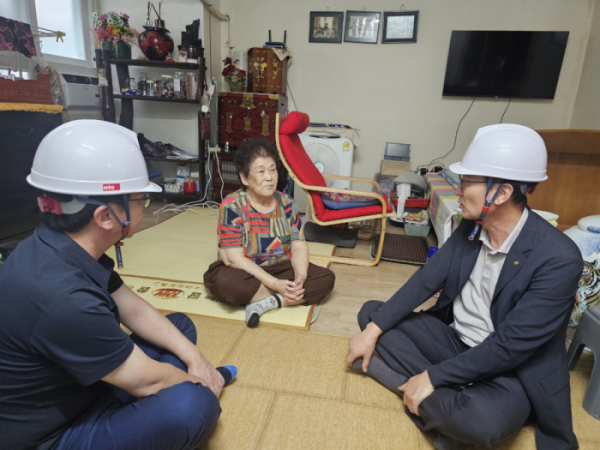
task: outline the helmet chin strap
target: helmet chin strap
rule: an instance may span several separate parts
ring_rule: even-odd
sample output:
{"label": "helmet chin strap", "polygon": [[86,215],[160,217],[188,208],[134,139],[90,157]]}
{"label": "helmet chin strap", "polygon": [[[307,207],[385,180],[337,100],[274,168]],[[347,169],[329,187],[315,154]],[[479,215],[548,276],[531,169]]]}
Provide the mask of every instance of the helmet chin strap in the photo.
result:
{"label": "helmet chin strap", "polygon": [[121,225],[122,227],[122,235],[118,242],[114,244],[117,261],[117,265],[119,269],[123,269],[123,259],[120,247],[121,247],[125,244],[121,241],[126,238],[130,230],[130,217],[129,198],[128,194],[122,194],[126,216],[126,221],[122,223],[119,217],[108,203],[82,197],[73,197],[77,200],[86,203],[101,206],[106,206]]}
{"label": "helmet chin strap", "polygon": [[503,185],[501,183],[490,201],[487,198],[489,193],[492,187],[493,179],[489,177],[485,196],[486,199],[484,207],[482,208],[482,212],[479,218],[476,222],[473,230],[469,236],[469,240],[472,242],[482,226],[482,222],[490,208],[490,205],[494,202],[498,195]]}

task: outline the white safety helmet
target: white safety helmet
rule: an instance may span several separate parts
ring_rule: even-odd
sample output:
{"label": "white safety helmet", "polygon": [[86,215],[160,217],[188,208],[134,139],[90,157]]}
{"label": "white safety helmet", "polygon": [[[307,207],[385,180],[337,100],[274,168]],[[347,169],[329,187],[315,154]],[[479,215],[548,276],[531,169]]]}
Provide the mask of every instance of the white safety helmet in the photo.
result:
{"label": "white safety helmet", "polygon": [[547,152],[544,142],[540,135],[530,128],[521,125],[511,124],[495,124],[479,129],[475,137],[469,146],[461,162],[450,165],[450,170],[461,175],[473,175],[525,182],[536,183],[546,180]]}
{"label": "white safety helmet", "polygon": [[81,196],[94,196],[127,194],[139,192],[162,192],[159,186],[149,181],[147,169],[136,135],[133,131],[116,124],[99,120],[76,120],[64,124],[51,131],[39,144],[30,174],[27,178],[29,184],[43,191],[61,194]]}

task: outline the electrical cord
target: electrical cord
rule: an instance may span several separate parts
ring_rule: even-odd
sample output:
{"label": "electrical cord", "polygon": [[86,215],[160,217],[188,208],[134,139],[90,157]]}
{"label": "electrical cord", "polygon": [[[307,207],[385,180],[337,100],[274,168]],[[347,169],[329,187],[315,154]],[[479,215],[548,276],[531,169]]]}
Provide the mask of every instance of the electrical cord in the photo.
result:
{"label": "electrical cord", "polygon": [[503,121],[504,116],[510,105],[512,98],[510,98],[508,103],[504,111],[500,120],[500,123],[504,122]]}
{"label": "electrical cord", "polygon": [[221,195],[221,199],[223,199],[224,188],[224,184],[225,184],[220,170],[220,166],[218,158],[218,152],[215,152],[215,154],[216,164],[220,179],[221,179],[221,189],[220,193]]}
{"label": "electrical cord", "polygon": [[437,163],[441,164],[445,169],[445,165],[443,163],[439,162],[446,157],[455,149],[457,140],[458,133],[462,122],[469,112],[473,105],[477,97],[474,97],[469,107],[466,112],[460,120],[458,124],[455,136],[453,147],[444,155],[440,157],[433,159],[430,163],[426,165],[418,166],[416,170],[418,171],[420,168],[425,167],[429,168],[432,164]]}
{"label": "electrical cord", "polygon": [[[172,212],[179,213],[188,210],[200,215],[214,215],[219,213],[220,205],[218,202],[210,201],[205,201],[208,194],[208,188],[212,179],[212,174],[210,168],[210,164],[207,165],[209,176],[205,186],[204,195],[202,199],[194,201],[181,205],[169,204],[153,213],[156,217],[155,223],[157,224],[162,213]],[[207,214],[199,212],[191,208],[196,206],[201,207],[207,207],[211,212]],[[210,162],[210,152],[209,154],[209,164]],[[222,177],[221,180],[223,183]]]}
{"label": "electrical cord", "polygon": [[212,32],[211,28],[212,20],[212,14],[209,14],[209,60],[210,58],[209,67],[209,77],[212,81]]}
{"label": "electrical cord", "polygon": [[289,81],[287,84],[288,89],[289,89],[292,100],[294,104],[295,109],[297,110],[295,111],[299,111],[296,105],[296,104],[291,88],[289,84]]}

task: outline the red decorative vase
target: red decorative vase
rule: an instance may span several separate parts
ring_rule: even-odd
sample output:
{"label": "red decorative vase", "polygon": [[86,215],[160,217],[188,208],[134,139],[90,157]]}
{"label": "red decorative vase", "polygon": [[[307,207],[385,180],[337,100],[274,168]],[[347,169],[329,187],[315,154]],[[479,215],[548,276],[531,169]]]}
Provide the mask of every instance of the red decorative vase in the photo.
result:
{"label": "red decorative vase", "polygon": [[159,27],[150,27],[144,26],[145,31],[139,35],[139,46],[143,53],[149,60],[156,61],[164,61],[167,55],[173,50],[174,46],[173,40],[169,34],[169,30]]}
{"label": "red decorative vase", "polygon": [[193,181],[189,182],[187,181],[185,182],[184,183],[184,192],[188,194],[192,194],[196,193],[196,183]]}

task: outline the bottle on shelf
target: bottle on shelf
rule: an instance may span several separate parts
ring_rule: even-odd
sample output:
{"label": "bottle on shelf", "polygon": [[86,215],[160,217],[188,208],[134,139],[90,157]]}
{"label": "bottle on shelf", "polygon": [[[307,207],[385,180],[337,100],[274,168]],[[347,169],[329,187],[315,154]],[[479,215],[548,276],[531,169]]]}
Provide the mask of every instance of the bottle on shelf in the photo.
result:
{"label": "bottle on shelf", "polygon": [[147,73],[143,72],[141,72],[139,76],[140,77],[140,81],[138,83],[137,91],[137,95],[142,96],[148,96],[148,90],[149,92],[148,85],[148,77]]}
{"label": "bottle on shelf", "polygon": [[186,81],[186,98],[189,100],[197,100],[198,89],[197,82],[197,72],[187,72]]}
{"label": "bottle on shelf", "polygon": [[181,71],[176,71],[174,75],[174,98],[179,99],[186,99],[186,79],[185,72]]}
{"label": "bottle on shelf", "polygon": [[169,75],[162,75],[162,84],[163,84],[161,96],[165,98],[173,98],[174,96],[173,85],[173,76]]}
{"label": "bottle on shelf", "polygon": [[225,153],[229,153],[229,142],[226,142],[225,145],[224,151]]}

